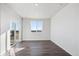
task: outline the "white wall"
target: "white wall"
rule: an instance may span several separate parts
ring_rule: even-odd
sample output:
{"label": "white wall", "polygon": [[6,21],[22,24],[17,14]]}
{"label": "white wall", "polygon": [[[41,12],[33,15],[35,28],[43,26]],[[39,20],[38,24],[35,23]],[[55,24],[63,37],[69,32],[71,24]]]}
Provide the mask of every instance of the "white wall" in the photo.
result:
{"label": "white wall", "polygon": [[31,32],[31,21],[36,19],[23,19],[23,40],[49,40],[50,38],[50,19],[38,19],[41,20],[43,21],[43,31],[41,32]]}
{"label": "white wall", "polygon": [[[1,51],[0,51],[2,55],[5,51],[6,47],[6,40],[9,40],[7,42],[8,46],[7,44],[8,48],[7,49],[9,48],[10,43],[10,39],[8,35],[7,35],[9,31],[10,29],[10,22],[14,22],[19,21],[20,23],[21,18],[8,6],[10,5],[4,4],[0,4],[0,9],[1,7],[0,13],[1,11],[0,15],[1,15],[0,21],[1,19],[0,23],[0,27],[1,25],[0,30],[1,30],[0,33],[0,38],[1,42],[0,40],[1,46]],[[7,39],[6,37],[7,36]]]}
{"label": "white wall", "polygon": [[65,7],[53,17],[51,19],[51,40],[57,44],[68,52],[72,55],[78,55],[79,57],[79,4],[70,4]]}
{"label": "white wall", "polygon": [[6,33],[4,33],[0,35],[1,36],[0,41],[1,45],[1,49],[0,53],[1,51],[0,55],[3,55],[4,54],[6,50],[5,51],[5,46],[6,42],[5,44],[6,38]]}
{"label": "white wall", "polygon": [[[1,27],[1,4],[0,6],[0,29]],[[0,54],[1,52],[1,35],[0,37]],[[1,28],[0,30],[0,35],[1,33]]]}

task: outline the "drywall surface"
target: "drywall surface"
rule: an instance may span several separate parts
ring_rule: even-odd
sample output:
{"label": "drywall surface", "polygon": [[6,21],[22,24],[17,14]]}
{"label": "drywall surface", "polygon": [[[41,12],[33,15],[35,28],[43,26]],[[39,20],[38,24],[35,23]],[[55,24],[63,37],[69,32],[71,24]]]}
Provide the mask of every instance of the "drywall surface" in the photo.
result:
{"label": "drywall surface", "polygon": [[53,17],[51,19],[51,40],[53,41],[61,47],[72,55],[76,55],[74,56],[78,55],[79,57],[79,4],[70,4],[65,7]]}
{"label": "drywall surface", "polygon": [[31,21],[36,20],[36,19],[23,19],[23,33],[22,37],[23,35],[23,40],[49,40],[50,38],[50,19],[37,19],[38,20],[44,21],[43,22],[43,28],[42,32],[31,32]]}

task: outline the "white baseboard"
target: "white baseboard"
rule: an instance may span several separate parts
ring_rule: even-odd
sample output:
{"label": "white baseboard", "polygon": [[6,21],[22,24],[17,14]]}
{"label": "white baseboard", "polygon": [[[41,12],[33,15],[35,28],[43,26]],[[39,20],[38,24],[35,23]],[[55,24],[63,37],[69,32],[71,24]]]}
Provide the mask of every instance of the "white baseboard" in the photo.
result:
{"label": "white baseboard", "polygon": [[60,47],[70,54],[73,55],[71,53],[60,44],[57,43],[57,42],[50,40]]}
{"label": "white baseboard", "polygon": [[24,39],[21,41],[34,41],[45,40],[50,40],[48,39]]}

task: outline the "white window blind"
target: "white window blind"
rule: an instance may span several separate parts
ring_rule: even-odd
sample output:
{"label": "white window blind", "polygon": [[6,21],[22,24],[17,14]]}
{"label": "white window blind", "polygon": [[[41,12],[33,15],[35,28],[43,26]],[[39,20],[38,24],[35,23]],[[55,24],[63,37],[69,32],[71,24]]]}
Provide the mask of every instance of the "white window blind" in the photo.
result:
{"label": "white window blind", "polygon": [[35,20],[37,21],[33,20],[35,21],[31,21],[31,32],[41,32],[43,29],[43,21],[41,21]]}

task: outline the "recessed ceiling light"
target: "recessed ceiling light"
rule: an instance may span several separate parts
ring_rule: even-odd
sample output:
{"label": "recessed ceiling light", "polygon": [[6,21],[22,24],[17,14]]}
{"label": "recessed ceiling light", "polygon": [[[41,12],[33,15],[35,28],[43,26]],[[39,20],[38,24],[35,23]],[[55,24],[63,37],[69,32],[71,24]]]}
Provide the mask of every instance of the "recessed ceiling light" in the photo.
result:
{"label": "recessed ceiling light", "polygon": [[33,5],[38,6],[38,4],[36,3]]}

